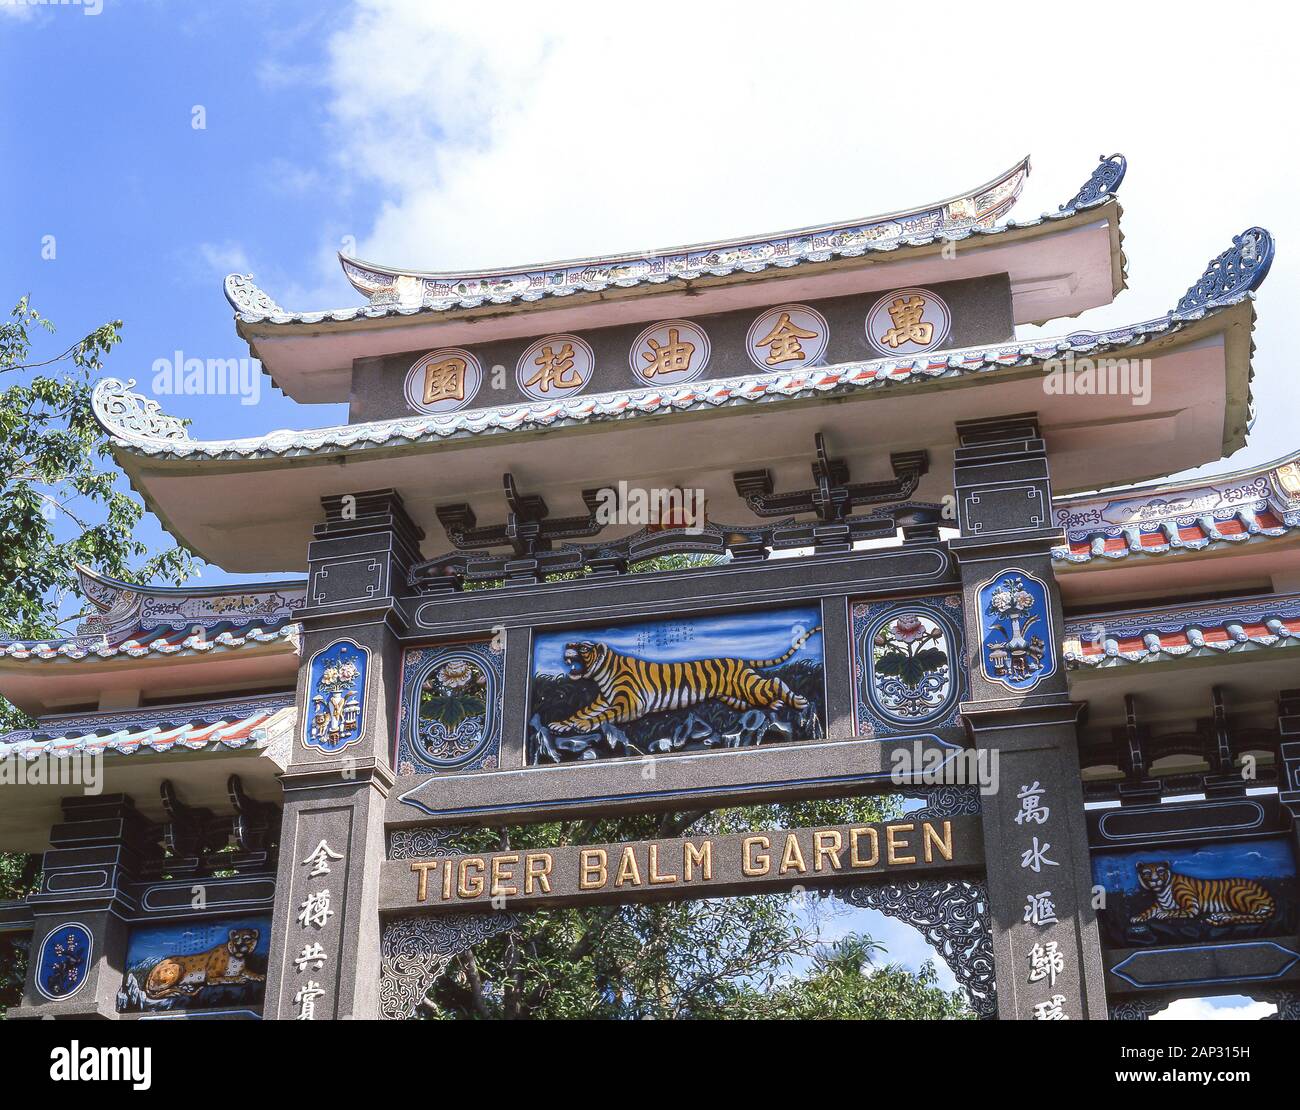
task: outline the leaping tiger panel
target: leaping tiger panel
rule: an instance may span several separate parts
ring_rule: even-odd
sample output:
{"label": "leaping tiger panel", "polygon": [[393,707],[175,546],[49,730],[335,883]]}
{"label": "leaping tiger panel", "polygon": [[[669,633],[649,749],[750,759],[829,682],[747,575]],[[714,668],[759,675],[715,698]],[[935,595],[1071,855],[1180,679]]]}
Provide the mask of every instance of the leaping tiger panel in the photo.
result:
{"label": "leaping tiger panel", "polygon": [[818,607],[799,607],[770,611],[697,617],[689,616],[601,628],[542,633],[535,636],[527,749],[530,764],[539,764],[797,742],[824,738],[826,720],[821,615]]}

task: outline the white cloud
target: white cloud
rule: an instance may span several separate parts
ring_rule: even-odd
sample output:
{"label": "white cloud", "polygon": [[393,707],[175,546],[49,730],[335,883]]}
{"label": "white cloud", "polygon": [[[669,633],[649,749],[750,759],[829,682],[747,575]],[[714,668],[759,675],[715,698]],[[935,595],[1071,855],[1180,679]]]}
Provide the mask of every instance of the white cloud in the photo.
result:
{"label": "white cloud", "polygon": [[1176,999],[1168,1008],[1153,1016],[1151,1020],[1259,1020],[1277,1011],[1274,1004],[1234,997],[1230,999],[1194,998]]}
{"label": "white cloud", "polygon": [[[862,4],[692,3],[664,0],[650,8],[581,2],[556,5],[506,1],[487,6],[430,5],[424,0],[363,0],[329,42],[325,81],[339,171],[377,199],[372,227],[356,229],[361,257],[413,268],[478,267],[644,248],[854,217],[934,200],[978,183],[1031,152],[1035,169],[1017,213],[1033,215],[1070,197],[1102,152],[1124,151],[1132,163],[1121,193],[1132,286],[1115,306],[1087,315],[1082,326],[1134,321],[1167,310],[1234,233],[1257,222],[1270,227],[1283,243],[1300,242],[1300,213],[1288,194],[1300,167],[1300,145],[1286,141],[1297,76],[1286,35],[1255,35],[1244,48],[1237,13],[1218,5],[1129,5],[1120,24],[1029,4],[986,28],[968,4],[930,3],[908,20]],[[1299,353],[1283,307],[1300,295],[1299,271],[1284,255],[1261,296],[1256,391],[1261,416],[1252,447],[1233,462],[1258,461],[1297,446],[1287,412],[1300,403],[1300,387],[1290,368]]]}
{"label": "white cloud", "polygon": [[251,267],[246,251],[242,245],[234,242],[213,243],[205,242],[198,245],[199,257],[203,264],[210,272],[223,278],[230,273],[248,273]]}

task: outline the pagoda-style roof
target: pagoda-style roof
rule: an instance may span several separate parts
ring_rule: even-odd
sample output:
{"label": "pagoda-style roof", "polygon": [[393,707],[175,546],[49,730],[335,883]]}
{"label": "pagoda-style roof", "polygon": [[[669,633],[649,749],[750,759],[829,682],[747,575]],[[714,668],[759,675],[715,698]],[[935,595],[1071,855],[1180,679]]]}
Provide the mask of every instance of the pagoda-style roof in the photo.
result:
{"label": "pagoda-style roof", "polygon": [[[1035,411],[1052,452],[1054,484],[1063,492],[1167,474],[1217,460],[1243,446],[1249,414],[1254,290],[1267,271],[1273,244],[1267,233],[1254,228],[1236,239],[1167,314],[1126,327],[900,359],[896,357],[696,383],[577,396],[563,401],[519,404],[221,441],[192,440],[185,425],[112,378],[98,383],[95,412],[110,435],[115,457],[150,507],[180,541],[227,570],[273,570],[301,564],[322,497],[374,488],[395,488],[429,538],[428,556],[448,547],[434,515],[440,503],[499,501],[500,474],[518,471],[560,510],[566,499],[578,504],[583,490],[629,476],[626,459],[637,459],[635,478],[659,486],[704,487],[713,518],[743,522],[747,509],[731,489],[732,470],[764,465],[793,485],[806,468],[807,446],[817,431],[866,478],[887,468],[889,452],[927,449],[936,459],[952,447],[956,421]],[[1150,361],[1150,403],[1137,406],[1126,392],[1081,397],[1045,387],[1044,376],[1084,357]],[[943,475],[934,472],[915,496],[939,501],[947,490]],[[763,417],[761,436],[752,421]]]}
{"label": "pagoda-style roof", "polygon": [[650,251],[641,251],[474,271],[417,271],[387,267],[338,254],[344,273],[354,288],[367,297],[371,305],[409,307],[436,311],[530,301],[711,276],[724,277],[737,272],[759,273],[770,268],[791,268],[806,263],[858,257],[877,251],[894,251],[904,245],[921,245],[937,236],[976,232],[991,227],[1016,203],[1030,170],[1027,157],[992,180],[949,199],[898,212],[770,234],[760,234]]}
{"label": "pagoda-style roof", "polygon": [[1120,612],[1098,612],[1069,620],[1063,639],[1064,657],[1068,668],[1101,668],[1220,657],[1264,650],[1300,649],[1300,594],[1263,597],[1245,597],[1192,605],[1176,605]]}
{"label": "pagoda-style roof", "polygon": [[0,851],[42,852],[48,845],[49,829],[61,821],[61,799],[81,788],[82,778],[61,778],[60,765],[84,775],[87,758],[103,757],[98,786],[102,794],[130,794],[147,820],[169,820],[159,788],[164,780],[187,804],[197,807],[228,807],[231,778],[237,776],[242,792],[267,801],[281,796],[277,777],[287,765],[296,722],[293,692],[288,692],[185,701],[161,706],[95,712],[51,714],[41,717],[34,727],[0,735],[0,760],[13,760],[17,769],[0,788]]}
{"label": "pagoda-style roof", "polygon": [[307,312],[288,312],[244,274],[226,278],[226,295],[236,311],[237,329],[277,386],[303,403],[348,401],[353,360],[414,350],[684,316],[1005,273],[1010,276],[1014,321],[1040,323],[1109,303],[1125,285],[1118,205],[1113,196],[1125,172],[1122,156],[1105,157],[1080,191],[1057,210],[1025,222],[998,223],[1018,197],[1029,169],[1027,159],[985,184],[944,201],[872,218],[678,248],[472,272],[440,273],[397,270],[340,256],[346,275],[369,300],[362,306]]}
{"label": "pagoda-style roof", "polygon": [[[145,587],[124,582],[78,567],[81,591],[97,610],[81,622],[74,635],[57,639],[0,641],[0,694],[27,712],[39,714],[63,705],[96,705],[104,697],[167,694],[200,683],[205,688],[267,686],[291,683],[295,672],[300,629],[290,615],[306,596],[303,580],[240,586]],[[202,660],[210,663],[200,679],[190,665]]]}
{"label": "pagoda-style roof", "polygon": [[1273,462],[1213,476],[1116,489],[1103,493],[1054,500],[1054,523],[1065,530],[1067,543],[1052,550],[1053,559],[1064,564],[1106,563],[1129,558],[1186,554],[1223,546],[1241,545],[1285,536],[1300,528],[1300,450]]}

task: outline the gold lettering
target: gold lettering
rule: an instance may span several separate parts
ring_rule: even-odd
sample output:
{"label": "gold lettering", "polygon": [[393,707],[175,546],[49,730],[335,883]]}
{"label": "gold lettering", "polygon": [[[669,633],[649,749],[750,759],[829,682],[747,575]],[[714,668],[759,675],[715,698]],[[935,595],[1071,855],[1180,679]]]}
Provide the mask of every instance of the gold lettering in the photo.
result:
{"label": "gold lettering", "polygon": [[427,900],[428,890],[428,872],[438,867],[438,861],[413,861],[410,866],[411,872],[418,873],[417,888],[417,901],[422,903]]}
{"label": "gold lettering", "polygon": [[792,868],[802,874],[807,872],[807,867],[801,850],[799,846],[797,836],[793,833],[788,833],[782,857],[779,873],[783,875]]}
{"label": "gold lettering", "polygon": [[615,886],[621,886],[628,882],[637,886],[643,885],[635,855],[635,851],[633,845],[626,845],[623,850],[618,872],[615,881]]}
{"label": "gold lettering", "polygon": [[428,365],[425,370],[424,404],[431,404],[444,400],[464,400],[467,365],[466,360],[455,355],[439,362]]}
{"label": "gold lettering", "polygon": [[604,886],[608,879],[607,862],[607,852],[602,849],[582,849],[580,856],[580,875],[579,888],[584,890],[598,889]]}
{"label": "gold lettering", "polygon": [[549,878],[552,868],[553,862],[549,853],[531,853],[526,857],[525,894],[532,894],[534,890],[534,881],[543,893],[550,893],[551,889]]}
{"label": "gold lettering", "polygon": [[767,335],[755,343],[755,348],[769,347],[769,353],[764,361],[770,366],[774,366],[787,361],[803,361],[806,357],[799,340],[817,338],[817,333],[800,328],[793,323],[788,312],[782,312],[777,322]]}
{"label": "gold lettering", "polygon": [[539,355],[533,361],[540,369],[524,384],[526,388],[535,387],[541,392],[548,393],[553,387],[561,389],[572,389],[584,384],[584,380],[575,367],[574,351],[572,344],[565,342],[557,355],[550,345],[543,346]]}
{"label": "gold lettering", "polygon": [[678,881],[678,876],[674,874],[662,875],[658,874],[658,844],[651,844],[648,849],[649,865],[648,864],[649,882],[653,885],[674,883]]}
{"label": "gold lettering", "polygon": [[503,885],[514,878],[514,869],[507,869],[505,865],[517,863],[520,857],[516,854],[509,855],[493,855],[491,862],[491,897],[517,895],[518,889],[513,884],[508,886]]}
{"label": "gold lettering", "polygon": [[940,855],[944,860],[949,861],[953,860],[952,828],[950,820],[944,820],[943,825],[943,834],[941,838],[929,822],[922,822],[924,849],[924,858],[926,862],[932,862],[933,858],[932,847],[937,847]]}
{"label": "gold lettering", "polygon": [[[742,873],[749,877],[757,877],[769,874],[771,861],[767,851],[770,847],[770,839],[765,836],[751,836],[744,839],[742,843]],[[755,863],[752,850],[756,845],[764,849],[760,857],[762,863]]]}
{"label": "gold lettering", "polygon": [[816,831],[813,836],[816,855],[814,867],[814,871],[822,871],[824,858],[830,858],[833,871],[841,868],[840,854],[842,850],[842,835],[836,830]]}
{"label": "gold lettering", "polygon": [[[458,875],[458,893],[463,898],[471,898],[480,896],[484,893],[485,885],[483,875],[487,869],[484,860],[478,857],[470,857],[460,860]],[[469,874],[471,868],[480,873],[471,880]]]}
{"label": "gold lettering", "polygon": [[700,865],[703,879],[707,881],[712,879],[712,861],[711,854],[712,842],[707,840],[697,847],[689,841],[684,842],[684,851],[685,878],[688,882],[693,878],[694,868]]}
{"label": "gold lettering", "polygon": [[905,842],[901,844],[897,842],[896,834],[911,833],[914,829],[914,825],[910,823],[899,825],[889,825],[886,829],[887,855],[887,863],[891,865],[917,863],[915,855],[902,855],[898,853],[909,848],[910,844]]}
{"label": "gold lettering", "polygon": [[443,901],[449,901],[452,897],[452,887],[455,871],[454,867],[448,866],[443,869],[443,886],[442,897]]}
{"label": "gold lettering", "polygon": [[[851,866],[855,868],[873,868],[879,863],[879,847],[877,830],[872,827],[855,827],[850,830],[850,858]],[[864,835],[869,838],[871,849],[870,857],[866,859],[862,858],[859,851],[859,838]]]}

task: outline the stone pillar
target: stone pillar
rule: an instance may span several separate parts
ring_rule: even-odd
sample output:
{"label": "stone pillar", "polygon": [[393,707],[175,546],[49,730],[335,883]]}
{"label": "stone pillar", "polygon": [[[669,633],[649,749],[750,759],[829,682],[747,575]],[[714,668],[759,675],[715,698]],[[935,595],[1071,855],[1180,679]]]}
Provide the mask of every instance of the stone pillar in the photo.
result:
{"label": "stone pillar", "polygon": [[1046,450],[1034,414],[959,423],[954,482],[961,535],[949,543],[962,571],[971,697],[960,709],[977,746],[998,753],[998,789],[984,799],[984,833],[1000,1018],[1104,1019],[1107,1014],[1080,779],[1076,723],[1079,707],[1070,703],[1061,651],[1062,613],[1049,550],[1063,538],[1051,524],[1051,488]]}
{"label": "stone pillar", "polygon": [[[124,890],[145,858],[158,855],[156,828],[136,811],[130,797],[120,794],[63,798],[64,822],[51,828],[50,847],[44,854],[40,889],[27,898],[35,914],[26,987],[22,1004],[8,1014],[10,1018],[110,1018],[116,1016],[116,996],[123,982],[128,927],[123,919],[133,910]],[[48,978],[42,956],[47,950],[64,969]]]}
{"label": "stone pillar", "polygon": [[392,734],[397,722],[403,624],[396,601],[407,592],[407,570],[419,557],[420,531],[412,524],[394,490],[384,490],[323,498],[326,518],[309,547],[308,594],[303,608],[294,614],[304,627],[298,690],[299,721],[288,768],[283,776],[284,814],[265,1011],[267,1018],[374,1018],[378,1016],[380,937],[378,910],[378,869],[384,857],[384,803],[394,779]]}
{"label": "stone pillar", "polygon": [[1279,781],[1280,803],[1291,816],[1291,837],[1296,856],[1300,859],[1300,688],[1281,691],[1278,698],[1278,729],[1280,740],[1281,765],[1279,769]]}

